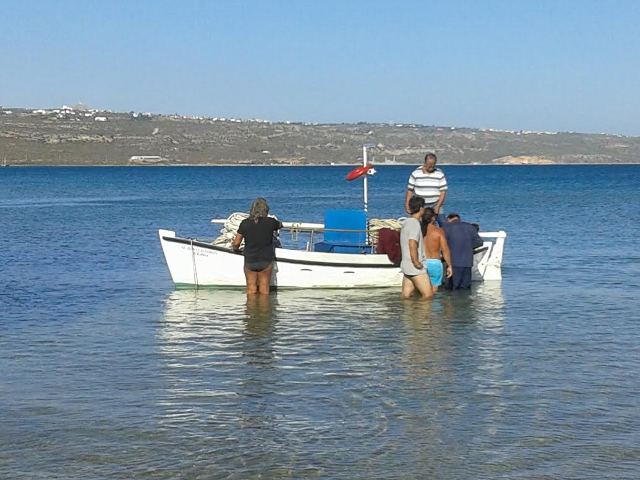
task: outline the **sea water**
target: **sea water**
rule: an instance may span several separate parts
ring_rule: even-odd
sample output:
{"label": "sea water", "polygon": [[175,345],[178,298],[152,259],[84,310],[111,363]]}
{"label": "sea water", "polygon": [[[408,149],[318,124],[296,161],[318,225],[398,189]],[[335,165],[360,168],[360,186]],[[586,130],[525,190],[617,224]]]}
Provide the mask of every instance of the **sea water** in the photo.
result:
{"label": "sea water", "polygon": [[[286,221],[321,221],[326,208],[359,208],[362,204],[362,180],[346,182],[349,167],[5,168],[0,170],[0,479],[239,478],[638,478],[640,472],[640,254],[638,248],[640,216],[640,166],[444,166],[450,185],[445,210],[480,224],[483,231],[507,230],[502,283],[474,284],[471,294],[440,292],[432,302],[402,301],[398,289],[367,290],[283,291],[251,302],[238,290],[175,290],[165,266],[156,229],[174,229],[179,235],[210,239],[217,234],[209,219],[247,210],[255,196],[267,197],[273,214]],[[409,166],[381,166],[369,182],[369,217],[401,217]]]}

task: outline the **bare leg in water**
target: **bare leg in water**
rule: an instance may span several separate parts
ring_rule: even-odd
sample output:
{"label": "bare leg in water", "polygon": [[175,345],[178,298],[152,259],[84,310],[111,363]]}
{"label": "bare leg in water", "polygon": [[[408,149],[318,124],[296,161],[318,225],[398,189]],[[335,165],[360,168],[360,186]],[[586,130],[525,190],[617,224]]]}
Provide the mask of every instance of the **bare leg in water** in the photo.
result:
{"label": "bare leg in water", "polygon": [[273,266],[272,264],[264,270],[258,272],[252,271],[245,267],[244,270],[246,281],[247,295],[263,294],[268,295],[269,294],[271,277]]}
{"label": "bare leg in water", "polygon": [[416,289],[420,294],[422,300],[426,300],[433,297],[433,292],[429,277],[425,274],[421,274],[409,277],[405,275],[403,278],[402,287],[402,297],[406,299],[411,298]]}

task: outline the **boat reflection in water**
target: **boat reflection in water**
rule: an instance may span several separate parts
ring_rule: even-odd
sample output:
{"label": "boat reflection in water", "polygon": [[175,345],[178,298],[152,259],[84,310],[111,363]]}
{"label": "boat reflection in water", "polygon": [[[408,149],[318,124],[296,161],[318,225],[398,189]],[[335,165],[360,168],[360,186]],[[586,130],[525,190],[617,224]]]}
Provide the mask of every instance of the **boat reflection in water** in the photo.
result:
{"label": "boat reflection in water", "polygon": [[[400,298],[399,289],[347,290],[286,290],[267,296],[247,297],[243,290],[176,290],[167,296],[164,317],[158,332],[160,349],[170,364],[179,364],[189,358],[208,358],[206,366],[222,365],[226,368],[243,355],[285,359],[297,353],[306,353],[312,348],[334,349],[348,339],[350,348],[364,353],[372,338],[385,338],[390,341],[401,333],[407,334],[405,347],[411,348],[413,339],[424,350],[423,354],[433,359],[434,354],[444,353],[448,344],[446,337],[452,335],[460,342],[469,332],[468,340],[477,343],[473,350],[479,353],[491,351],[490,344],[503,329],[504,315],[504,303],[500,282],[484,282],[474,286],[472,293],[441,292],[431,301],[407,301]],[[326,350],[315,353],[325,354]]]}
{"label": "boat reflection in water", "polygon": [[243,290],[177,290],[168,295],[157,338],[167,386],[161,401],[160,425],[181,438],[189,438],[191,451],[217,458],[209,473],[213,476],[235,472],[242,478],[266,472],[277,477],[279,465],[289,465],[292,477],[332,476],[331,466],[346,462],[367,462],[369,472],[382,471],[397,461],[415,464],[415,471],[429,471],[431,459],[461,455],[446,441],[454,424],[464,438],[482,438],[496,429],[504,408],[501,393],[504,382],[500,337],[503,326],[504,303],[499,285],[494,288],[487,281],[469,293],[441,292],[430,302],[403,301],[399,289],[353,290],[287,290],[265,297],[247,298]]}

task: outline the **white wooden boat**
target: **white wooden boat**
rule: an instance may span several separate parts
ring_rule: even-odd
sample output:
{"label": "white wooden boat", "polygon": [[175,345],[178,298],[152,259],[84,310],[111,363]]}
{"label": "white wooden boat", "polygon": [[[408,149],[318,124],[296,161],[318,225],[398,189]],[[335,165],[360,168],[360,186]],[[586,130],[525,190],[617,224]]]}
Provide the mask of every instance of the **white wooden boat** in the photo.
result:
{"label": "white wooden boat", "polygon": [[[273,270],[272,285],[278,288],[355,288],[400,287],[402,280],[400,268],[391,261],[386,254],[375,253],[372,237],[367,230],[364,244],[359,253],[346,253],[338,251],[317,251],[318,239],[335,230],[319,223],[283,222],[284,229],[298,234],[306,234],[308,239],[302,248],[275,248],[276,259]],[[161,229],[159,233],[160,242],[171,277],[176,286],[201,287],[245,287],[244,258],[242,254],[232,250],[229,245],[214,244],[207,241],[178,236],[174,231]],[[474,280],[494,281],[502,279],[501,268],[506,233],[502,230],[497,232],[479,232],[485,243],[476,252],[474,259],[473,276]],[[364,213],[367,209],[367,174],[375,173],[367,162],[367,146],[363,146],[363,166],[358,169],[364,173]],[[230,219],[213,219],[212,223],[223,224]],[[346,232],[361,232],[361,230],[342,230]]]}
{"label": "white wooden boat", "polygon": [[[370,254],[321,252],[283,248],[275,248],[276,259],[271,285],[281,288],[366,288],[400,286],[402,279],[400,268],[392,263],[386,254]],[[160,241],[166,262],[173,281],[177,286],[210,287],[245,287],[245,280],[243,268],[244,258],[241,253],[235,252],[228,248],[215,245],[205,241],[177,236],[174,231],[159,230]],[[478,249],[474,259],[473,280],[501,280],[501,266],[506,232],[480,232],[485,241],[483,246]],[[298,229],[304,228],[304,224],[296,224]]]}

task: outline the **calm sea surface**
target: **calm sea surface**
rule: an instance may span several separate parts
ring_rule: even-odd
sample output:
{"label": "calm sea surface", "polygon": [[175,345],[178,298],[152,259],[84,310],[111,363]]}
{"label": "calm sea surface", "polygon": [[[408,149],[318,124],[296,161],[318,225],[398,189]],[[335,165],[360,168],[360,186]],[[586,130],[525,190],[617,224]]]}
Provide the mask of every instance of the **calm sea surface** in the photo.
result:
{"label": "calm sea surface", "polygon": [[[343,180],[349,167],[176,168],[0,168],[0,479],[220,478],[409,478],[636,479],[640,472],[640,166],[450,167],[444,167],[451,183],[446,211],[457,211],[486,230],[507,230],[502,284],[476,284],[471,294],[440,293],[431,303],[399,300],[399,291],[283,291],[250,303],[242,291],[174,290],[157,241],[157,228],[175,229],[180,235],[213,238],[216,232],[209,219],[247,210],[254,197],[266,196],[275,215],[284,220],[322,221],[324,209],[361,206],[360,184]],[[371,217],[401,217],[405,184],[412,167],[382,166],[370,182]]]}

